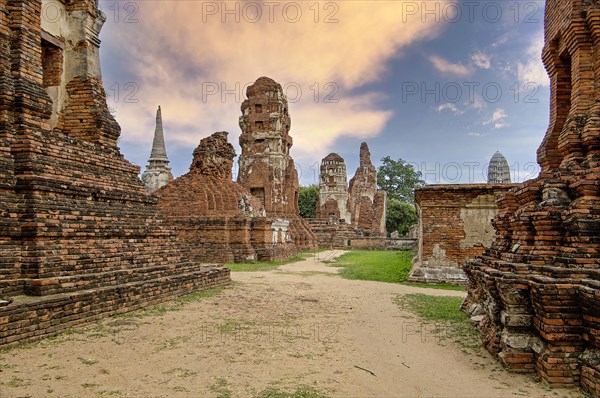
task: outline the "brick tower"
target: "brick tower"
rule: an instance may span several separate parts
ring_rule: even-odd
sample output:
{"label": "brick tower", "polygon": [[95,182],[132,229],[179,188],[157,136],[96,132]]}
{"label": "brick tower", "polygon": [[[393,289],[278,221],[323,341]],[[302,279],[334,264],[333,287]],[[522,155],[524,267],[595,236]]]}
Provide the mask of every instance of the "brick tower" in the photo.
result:
{"label": "brick tower", "polygon": [[248,189],[252,195],[260,199],[268,216],[285,218],[291,221],[291,232],[294,243],[301,249],[311,249],[316,247],[316,238],[303,219],[299,216],[298,201],[298,176],[290,150],[294,142],[289,134],[291,122],[288,110],[288,103],[280,84],[267,77],[260,77],[255,83],[247,88],[247,99],[242,103],[239,124],[242,131],[239,141],[242,151],[239,161],[238,183]]}
{"label": "brick tower", "polygon": [[560,384],[579,384],[595,396],[600,394],[600,250],[600,7],[597,1],[577,0],[547,0],[545,17],[545,42],[542,57],[551,81],[550,120],[548,129],[537,153],[541,171],[538,178],[524,183],[500,197],[498,204],[499,210],[494,222],[496,237],[491,249],[465,266],[469,282],[468,297],[463,308],[477,321],[486,348],[511,370],[523,372],[535,372],[546,382]]}

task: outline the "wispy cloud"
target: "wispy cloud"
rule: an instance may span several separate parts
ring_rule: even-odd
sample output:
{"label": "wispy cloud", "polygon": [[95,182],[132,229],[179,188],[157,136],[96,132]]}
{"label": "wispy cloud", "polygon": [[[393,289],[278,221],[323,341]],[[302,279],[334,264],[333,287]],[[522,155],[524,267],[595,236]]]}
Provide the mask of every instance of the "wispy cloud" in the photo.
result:
{"label": "wispy cloud", "polygon": [[498,129],[510,126],[510,124],[506,123],[506,119],[508,116],[505,110],[501,108],[497,108],[493,113],[491,117],[491,118],[484,122],[482,123],[485,125],[492,125],[494,129]]}
{"label": "wispy cloud", "polygon": [[475,132],[471,131],[472,132],[468,132],[467,135],[473,137],[482,137],[486,135],[479,132]]}
{"label": "wispy cloud", "polygon": [[435,69],[444,74],[464,77],[470,75],[472,72],[472,70],[466,66],[458,63],[453,63],[439,56],[435,55],[430,55],[429,59]]}
{"label": "wispy cloud", "polygon": [[480,51],[478,51],[471,56],[471,60],[476,67],[483,69],[490,69],[491,67],[491,56],[487,55]]}
{"label": "wispy cloud", "polygon": [[450,111],[455,114],[458,115],[462,115],[464,112],[455,105],[456,104],[450,103],[446,103],[438,106],[436,109],[437,112],[442,112],[446,110]]}

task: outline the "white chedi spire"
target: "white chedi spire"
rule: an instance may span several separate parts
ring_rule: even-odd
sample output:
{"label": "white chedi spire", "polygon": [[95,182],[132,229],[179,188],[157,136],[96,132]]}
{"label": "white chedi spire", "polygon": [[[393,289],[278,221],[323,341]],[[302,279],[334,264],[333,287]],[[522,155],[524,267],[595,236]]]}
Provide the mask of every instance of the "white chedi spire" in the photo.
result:
{"label": "white chedi spire", "polygon": [[159,189],[164,186],[169,182],[173,180],[165,145],[161,109],[159,105],[156,115],[156,124],[153,142],[152,149],[148,164],[141,178],[148,192],[151,193]]}
{"label": "white chedi spire", "polygon": [[489,163],[488,170],[488,183],[511,183],[510,169],[506,158],[498,150],[492,157]]}

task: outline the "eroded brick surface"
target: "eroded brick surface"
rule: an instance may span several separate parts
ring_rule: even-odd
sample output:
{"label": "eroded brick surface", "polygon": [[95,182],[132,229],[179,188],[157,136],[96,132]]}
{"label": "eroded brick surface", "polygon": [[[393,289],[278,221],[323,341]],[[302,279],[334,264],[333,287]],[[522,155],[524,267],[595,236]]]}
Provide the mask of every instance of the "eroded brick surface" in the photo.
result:
{"label": "eroded brick surface", "polygon": [[[138,177],[139,168],[125,160],[116,145],[120,130],[108,110],[100,77],[97,36],[104,19],[95,1],[54,2],[66,18],[54,23],[41,19],[42,0],[15,1],[0,0],[0,202],[0,346],[43,337],[67,327],[172,298],[199,289],[229,283],[229,271],[223,268],[203,266],[185,259],[186,247],[160,215],[154,197],[148,196]],[[59,52],[63,55],[62,74],[45,75],[44,63],[60,63]],[[51,45],[66,51],[44,51],[42,47]],[[61,21],[69,24],[69,29],[61,29]]]}
{"label": "eroded brick surface", "polygon": [[193,159],[189,172],[175,180],[156,192],[162,213],[177,231],[189,250],[187,258],[199,261],[231,262],[284,260],[295,256],[297,251],[289,236],[289,223],[286,219],[266,218],[262,202],[239,184],[232,181],[232,169],[235,152],[233,147],[227,140],[227,132],[218,132],[201,140],[200,145],[194,150]]}
{"label": "eroded brick surface", "polygon": [[600,70],[600,5],[595,1],[571,0],[547,1],[545,19],[545,44],[542,57],[551,80],[551,107],[549,128],[538,151],[538,161],[542,169],[539,177],[520,185],[502,196],[498,202],[498,213],[493,225],[497,229],[495,242],[485,254],[468,263],[465,267],[469,282],[469,293],[464,307],[478,323],[487,350],[497,355],[501,362],[514,371],[535,372],[545,381],[555,384],[579,384],[594,396],[600,395],[600,228],[600,96],[598,85]]}
{"label": "eroded brick surface", "polygon": [[466,278],[462,268],[468,260],[484,253],[485,249],[491,247],[495,232],[492,223],[497,211],[496,196],[515,186],[511,184],[431,184],[416,190],[415,195],[419,220],[418,229],[418,247],[410,277],[410,281],[434,283],[447,282],[465,284]]}
{"label": "eroded brick surface", "polygon": [[298,203],[298,174],[290,153],[293,141],[289,133],[291,125],[287,99],[280,84],[267,77],[260,77],[255,83],[247,88],[247,98],[242,104],[239,122],[242,132],[239,141],[242,151],[239,161],[238,183],[248,190],[254,196],[260,199],[268,217],[283,218],[290,221],[291,238],[299,249],[316,249],[316,237],[299,214]]}

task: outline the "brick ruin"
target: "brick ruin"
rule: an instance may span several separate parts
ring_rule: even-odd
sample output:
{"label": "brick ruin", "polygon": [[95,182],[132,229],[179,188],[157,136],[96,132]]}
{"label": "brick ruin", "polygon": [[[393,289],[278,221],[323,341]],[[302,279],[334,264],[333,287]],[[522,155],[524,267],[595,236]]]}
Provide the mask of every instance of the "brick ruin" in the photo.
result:
{"label": "brick ruin", "polygon": [[541,171],[537,179],[528,181],[504,194],[498,201],[498,212],[493,224],[497,232],[492,247],[465,266],[468,282],[468,296],[463,307],[477,324],[485,347],[510,369],[519,372],[535,372],[545,381],[552,384],[579,385],[594,396],[600,396],[600,121],[600,5],[597,1],[577,0],[550,0],[546,2],[545,23],[545,42],[542,57],[551,81],[550,116],[549,127],[537,153]]}
{"label": "brick ruin", "polygon": [[467,261],[481,254],[491,246],[495,232],[491,221],[497,214],[496,195],[508,191],[515,184],[431,184],[415,190],[416,207],[419,220],[417,227],[417,252],[414,258],[409,281],[413,282],[466,284],[466,277],[462,269]]}
{"label": "brick ruin", "polygon": [[248,87],[246,93],[247,98],[241,105],[242,115],[238,121],[242,132],[239,141],[242,151],[239,161],[239,171],[237,182],[260,200],[268,217],[285,219],[290,221],[290,234],[294,244],[300,250],[316,249],[316,237],[303,219],[299,216],[298,201],[298,174],[289,151],[294,142],[289,134],[291,122],[288,110],[288,103],[280,84],[267,77],[261,77]]}
{"label": "brick ruin", "polygon": [[235,262],[284,260],[295,256],[297,251],[289,235],[289,220],[266,217],[261,201],[239,184],[232,181],[232,169],[235,152],[233,147],[227,140],[228,132],[218,132],[201,140],[200,144],[194,151],[190,171],[157,191],[161,212],[178,233],[180,239],[186,242],[189,249],[185,256],[194,261]]}
{"label": "brick ruin", "polygon": [[335,222],[351,223],[351,215],[348,206],[348,186],[346,166],[343,158],[334,152],[322,159],[320,167],[320,176],[318,201],[316,207],[316,218],[330,220]]}
{"label": "brick ruin", "polygon": [[99,67],[99,31],[105,19],[94,1],[50,1],[61,15],[58,19],[41,18],[42,7],[50,2],[35,0],[0,0],[0,201],[0,346],[12,345],[20,341],[39,339],[66,328],[169,299],[195,290],[229,283],[229,269],[201,265],[181,257],[187,250],[160,216],[156,198],[148,195],[138,176],[140,169],[124,159],[117,146],[120,128],[108,110]]}
{"label": "brick ruin", "polygon": [[173,176],[171,172],[170,163],[168,158],[164,140],[164,136],[162,118],[162,113],[159,105],[156,115],[156,124],[151,153],[148,164],[144,172],[141,176],[142,181],[150,194],[157,190],[173,180]]}
{"label": "brick ruin", "polygon": [[306,220],[317,237],[319,246],[323,248],[342,248],[346,247],[373,249],[395,248],[394,244],[386,241],[386,195],[385,191],[377,189],[377,177],[376,170],[371,161],[368,145],[363,142],[360,148],[360,164],[348,186],[346,167],[344,159],[336,153],[331,153],[322,159],[320,171],[319,197],[316,206],[316,218]]}
{"label": "brick ruin", "polygon": [[387,196],[385,191],[377,189],[377,174],[376,169],[371,161],[369,149],[367,143],[363,142],[360,147],[360,164],[356,171],[354,176],[349,183],[348,196],[348,208],[351,214],[351,225],[371,236],[386,237],[386,200]]}

